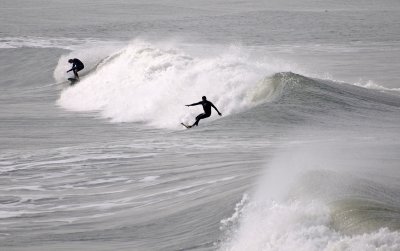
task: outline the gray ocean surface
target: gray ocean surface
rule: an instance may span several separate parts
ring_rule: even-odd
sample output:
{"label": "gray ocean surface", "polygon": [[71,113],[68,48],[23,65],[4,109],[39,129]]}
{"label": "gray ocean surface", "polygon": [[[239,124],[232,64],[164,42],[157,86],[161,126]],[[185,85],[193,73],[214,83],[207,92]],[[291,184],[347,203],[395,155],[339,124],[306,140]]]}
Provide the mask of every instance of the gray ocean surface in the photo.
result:
{"label": "gray ocean surface", "polygon": [[[226,250],[234,251],[289,250],[400,250],[400,73],[400,2],[396,0],[378,1],[367,0],[347,1],[286,0],[282,1],[176,1],[124,1],[1,0],[0,8],[0,250]],[[201,120],[198,127],[187,130],[180,123],[192,124],[202,108],[184,106],[199,101],[204,94],[223,114],[220,118],[215,111],[209,119]],[[85,63],[80,82],[73,86],[68,84],[68,58],[79,58]]]}

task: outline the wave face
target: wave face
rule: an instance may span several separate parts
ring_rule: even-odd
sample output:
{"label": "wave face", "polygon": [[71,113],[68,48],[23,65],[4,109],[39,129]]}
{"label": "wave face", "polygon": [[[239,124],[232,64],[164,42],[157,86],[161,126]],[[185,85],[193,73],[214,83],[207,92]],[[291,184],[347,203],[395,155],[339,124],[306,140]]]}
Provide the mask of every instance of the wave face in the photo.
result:
{"label": "wave face", "polygon": [[[64,90],[57,103],[68,110],[77,111],[99,111],[102,117],[108,118],[114,122],[144,122],[152,126],[160,128],[174,128],[181,122],[187,122],[195,115],[201,112],[201,108],[188,109],[184,105],[200,101],[202,96],[206,96],[211,101],[226,115],[236,113],[252,107],[274,96],[279,86],[264,84],[264,77],[281,70],[289,70],[289,66],[272,66],[265,62],[256,61],[252,62],[244,51],[236,47],[225,48],[220,54],[193,56],[173,45],[166,45],[158,46],[144,42],[136,41],[102,59],[93,71],[80,81],[79,85]],[[66,56],[60,62],[56,72],[65,67]],[[66,78],[61,74],[55,74],[57,79]]]}

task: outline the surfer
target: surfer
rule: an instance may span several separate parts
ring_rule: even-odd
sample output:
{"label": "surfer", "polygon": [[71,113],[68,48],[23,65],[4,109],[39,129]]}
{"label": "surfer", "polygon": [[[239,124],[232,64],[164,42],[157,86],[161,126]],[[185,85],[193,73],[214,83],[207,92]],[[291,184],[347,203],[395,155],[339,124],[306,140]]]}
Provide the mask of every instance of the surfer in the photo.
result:
{"label": "surfer", "polygon": [[211,107],[213,107],[221,117],[222,115],[214,105],[214,104],[206,99],[206,96],[202,96],[202,101],[188,105],[186,105],[187,107],[191,106],[202,105],[204,110],[204,113],[198,115],[195,122],[192,126],[188,126],[189,128],[194,126],[198,126],[198,124],[200,120],[211,116]]}
{"label": "surfer", "polygon": [[74,75],[76,80],[79,80],[78,72],[82,70],[83,68],[84,70],[84,65],[79,59],[75,58],[73,59],[69,59],[68,62],[72,64],[72,68],[71,69],[67,71],[67,73],[71,71],[73,71]]}

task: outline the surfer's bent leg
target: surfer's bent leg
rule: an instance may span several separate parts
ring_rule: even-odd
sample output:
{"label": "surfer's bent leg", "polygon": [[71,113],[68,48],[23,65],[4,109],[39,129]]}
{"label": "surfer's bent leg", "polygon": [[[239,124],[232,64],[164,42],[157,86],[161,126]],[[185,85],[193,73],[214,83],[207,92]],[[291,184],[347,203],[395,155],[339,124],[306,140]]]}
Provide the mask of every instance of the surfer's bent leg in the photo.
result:
{"label": "surfer's bent leg", "polygon": [[77,74],[77,69],[74,69],[73,71],[75,78],[75,79],[79,79],[78,72]]}
{"label": "surfer's bent leg", "polygon": [[84,70],[84,66],[80,66],[80,67],[75,68],[73,71],[76,79],[79,79],[78,72],[82,70],[83,68]]}
{"label": "surfer's bent leg", "polygon": [[203,113],[201,114],[196,117],[196,122],[191,126],[198,126],[199,121],[202,119],[209,117],[211,114]]}

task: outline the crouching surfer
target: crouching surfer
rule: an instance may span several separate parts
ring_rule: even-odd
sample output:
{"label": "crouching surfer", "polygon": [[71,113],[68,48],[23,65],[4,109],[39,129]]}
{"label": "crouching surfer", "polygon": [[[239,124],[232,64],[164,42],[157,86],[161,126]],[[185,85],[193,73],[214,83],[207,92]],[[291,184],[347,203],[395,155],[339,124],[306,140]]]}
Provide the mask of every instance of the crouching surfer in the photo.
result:
{"label": "crouching surfer", "polygon": [[218,115],[222,116],[222,115],[219,111],[214,105],[213,103],[207,100],[206,96],[202,96],[202,101],[188,105],[186,105],[187,107],[191,106],[202,105],[204,110],[204,113],[198,115],[194,124],[190,126],[188,126],[182,123],[185,127],[190,128],[194,126],[198,126],[199,121],[202,119],[204,119],[211,116],[211,107],[215,109],[217,111]]}
{"label": "crouching surfer", "polygon": [[71,71],[73,71],[75,78],[76,82],[77,80],[78,82],[79,78],[78,72],[82,70],[83,68],[84,70],[84,65],[79,59],[75,58],[73,59],[69,59],[68,62],[72,64],[72,68],[71,69],[67,71],[67,73]]}

